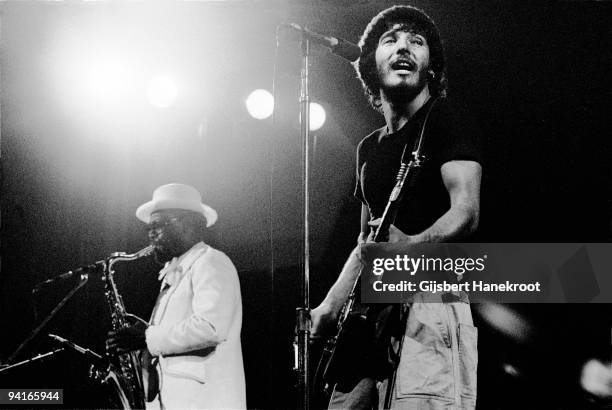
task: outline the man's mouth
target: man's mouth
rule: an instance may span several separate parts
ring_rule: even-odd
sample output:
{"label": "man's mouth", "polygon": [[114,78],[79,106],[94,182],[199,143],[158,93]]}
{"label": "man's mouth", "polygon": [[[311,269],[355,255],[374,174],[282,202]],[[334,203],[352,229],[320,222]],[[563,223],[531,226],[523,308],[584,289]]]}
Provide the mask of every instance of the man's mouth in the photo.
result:
{"label": "man's mouth", "polygon": [[416,63],[415,65],[412,61],[405,59],[399,59],[390,64],[390,66],[393,70],[398,71],[404,71],[411,72],[416,70]]}

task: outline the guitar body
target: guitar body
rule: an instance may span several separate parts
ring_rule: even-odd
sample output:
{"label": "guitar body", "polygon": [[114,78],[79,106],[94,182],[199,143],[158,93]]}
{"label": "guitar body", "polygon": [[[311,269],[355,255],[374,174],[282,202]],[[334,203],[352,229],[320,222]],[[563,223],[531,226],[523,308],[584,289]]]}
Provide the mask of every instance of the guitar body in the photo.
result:
{"label": "guitar body", "polygon": [[322,377],[325,385],[332,386],[339,382],[351,383],[353,381],[357,381],[364,377],[369,367],[370,358],[367,357],[373,342],[373,332],[371,326],[371,322],[367,320],[367,309],[354,309],[346,318],[343,324],[343,330],[334,338],[327,341],[323,353],[320,363],[320,367],[322,371]]}
{"label": "guitar body", "polygon": [[400,323],[400,306],[386,304],[368,305],[358,304],[354,305],[342,324],[342,328],[336,337],[327,341],[322,354],[317,371],[327,391],[336,384],[352,386],[365,377],[372,377],[380,380],[389,376],[397,364],[397,359],[390,350],[389,342],[398,329],[395,325]]}

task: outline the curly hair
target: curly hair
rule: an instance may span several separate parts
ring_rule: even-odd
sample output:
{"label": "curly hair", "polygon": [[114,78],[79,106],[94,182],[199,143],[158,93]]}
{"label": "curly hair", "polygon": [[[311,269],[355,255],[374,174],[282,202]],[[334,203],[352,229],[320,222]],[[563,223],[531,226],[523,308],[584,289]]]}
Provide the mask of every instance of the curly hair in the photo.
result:
{"label": "curly hair", "polygon": [[372,106],[377,110],[381,112],[380,85],[375,58],[376,51],[380,36],[397,24],[405,25],[407,30],[413,31],[424,36],[429,47],[430,55],[430,69],[435,74],[429,77],[428,86],[433,97],[445,97],[448,85],[446,70],[446,63],[442,43],[439,32],[434,22],[423,10],[410,6],[401,6],[397,5],[382,11],[371,20],[360,39],[361,56],[355,64],[355,69]]}

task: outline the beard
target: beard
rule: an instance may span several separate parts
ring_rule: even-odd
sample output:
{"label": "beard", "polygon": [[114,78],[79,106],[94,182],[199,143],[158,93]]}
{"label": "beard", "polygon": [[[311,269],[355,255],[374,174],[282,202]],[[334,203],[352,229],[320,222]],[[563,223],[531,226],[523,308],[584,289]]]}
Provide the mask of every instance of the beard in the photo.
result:
{"label": "beard", "polygon": [[400,104],[414,99],[428,84],[428,67],[421,67],[407,80],[398,81],[391,80],[385,83],[385,77],[394,76],[393,72],[386,72],[382,73],[379,69],[378,76],[378,81],[380,85],[381,94],[383,94],[389,102]]}
{"label": "beard", "polygon": [[422,91],[422,87],[418,88],[413,87],[408,85],[401,85],[403,86],[387,87],[381,87],[381,89],[388,101],[392,103],[399,103],[409,101],[415,97]]}
{"label": "beard", "polygon": [[157,262],[162,265],[172,260],[176,256],[178,256],[174,248],[167,241],[155,243],[154,256]]}
{"label": "beard", "polygon": [[161,265],[162,265],[171,260],[173,258],[172,257],[163,251],[158,248],[155,248],[154,253],[154,257],[157,263]]}

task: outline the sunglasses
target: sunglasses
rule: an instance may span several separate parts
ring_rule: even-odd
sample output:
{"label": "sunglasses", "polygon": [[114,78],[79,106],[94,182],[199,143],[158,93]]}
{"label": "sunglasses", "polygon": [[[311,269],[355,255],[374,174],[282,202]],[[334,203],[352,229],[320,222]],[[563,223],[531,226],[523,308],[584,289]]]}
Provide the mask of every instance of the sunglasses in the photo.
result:
{"label": "sunglasses", "polygon": [[180,221],[180,217],[168,217],[170,218],[165,218],[157,220],[148,224],[146,229],[150,232],[159,232],[165,229],[169,226],[171,225],[175,225]]}

